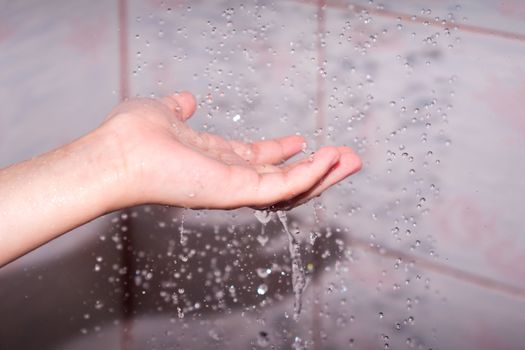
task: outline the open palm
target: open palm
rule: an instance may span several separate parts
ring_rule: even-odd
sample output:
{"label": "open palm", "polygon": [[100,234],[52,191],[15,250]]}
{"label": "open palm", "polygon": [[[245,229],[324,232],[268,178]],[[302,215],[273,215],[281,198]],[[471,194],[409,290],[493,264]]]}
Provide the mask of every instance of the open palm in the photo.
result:
{"label": "open palm", "polygon": [[159,99],[132,99],[117,107],[102,127],[116,135],[123,157],[123,171],[130,182],[124,197],[127,205],[150,203],[173,205],[194,208],[216,208],[229,209],[247,206],[262,208],[289,208],[303,203],[320,194],[327,188],[360,169],[362,161],[349,147],[323,147],[314,154],[289,164],[282,163],[302,150],[305,140],[299,136],[289,136],[278,139],[249,143],[225,139],[213,134],[196,132],[184,122],[195,112],[196,102],[190,93],[181,93]]}

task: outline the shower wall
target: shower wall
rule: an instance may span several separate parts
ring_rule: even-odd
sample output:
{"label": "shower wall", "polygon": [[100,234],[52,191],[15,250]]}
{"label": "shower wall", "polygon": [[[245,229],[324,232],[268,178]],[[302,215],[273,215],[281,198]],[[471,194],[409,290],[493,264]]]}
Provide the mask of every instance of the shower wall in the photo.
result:
{"label": "shower wall", "polygon": [[288,221],[300,240],[309,282],[303,296],[303,309],[298,321],[292,320],[293,303],[286,235],[276,219],[263,228],[251,210],[205,212],[153,206],[139,207],[101,217],[0,269],[0,349],[180,348],[375,349],[382,348],[461,349],[523,349],[525,320],[525,237],[522,232],[525,159],[525,124],[520,100],[525,94],[525,5],[520,1],[345,1],[341,0],[231,1],[124,0],[112,1],[3,1],[0,9],[0,167],[26,159],[70,141],[96,127],[121,99],[136,96],[160,96],[184,89],[195,93],[199,107],[190,123],[194,128],[248,141],[296,133],[307,136],[310,152],[322,145],[347,144],[363,158],[363,170],[326,192],[322,197],[288,213]]}

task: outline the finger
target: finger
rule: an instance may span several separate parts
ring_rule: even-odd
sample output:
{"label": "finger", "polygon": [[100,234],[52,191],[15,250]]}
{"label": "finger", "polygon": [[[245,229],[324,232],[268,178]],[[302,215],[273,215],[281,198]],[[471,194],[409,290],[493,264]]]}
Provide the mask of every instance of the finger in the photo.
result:
{"label": "finger", "polygon": [[269,140],[265,140],[249,144],[234,140],[229,142],[233,149],[237,154],[251,164],[277,164],[285,161],[302,150],[305,144],[305,139],[301,136],[288,136]]}
{"label": "finger", "polygon": [[220,136],[214,134],[203,132],[199,132],[199,138],[196,144],[197,146],[207,150],[216,150],[231,151],[232,149],[229,141]]}
{"label": "finger", "polygon": [[164,97],[160,99],[167,107],[175,113],[177,117],[184,121],[193,115],[196,109],[196,102],[195,97],[191,93],[187,92],[181,92],[168,96]]}
{"label": "finger", "polygon": [[308,191],[291,200],[286,203],[282,203],[282,207],[292,207],[297,206],[306,202],[313,198],[317,197],[322,194],[325,190],[341,181],[347,177],[361,170],[362,166],[362,162],[358,155],[353,152],[349,147],[337,147],[340,153],[340,157],[338,161],[323,178]]}
{"label": "finger", "polygon": [[230,180],[228,186],[225,186],[226,190],[230,195],[226,197],[228,207],[254,206],[259,207],[271,206],[273,204],[293,198],[309,190],[324,177],[331,167],[337,163],[340,157],[339,152],[335,147],[327,147],[321,149],[306,160],[302,160],[298,161],[279,172],[275,172],[259,173],[252,168],[248,167],[236,166],[231,167]]}

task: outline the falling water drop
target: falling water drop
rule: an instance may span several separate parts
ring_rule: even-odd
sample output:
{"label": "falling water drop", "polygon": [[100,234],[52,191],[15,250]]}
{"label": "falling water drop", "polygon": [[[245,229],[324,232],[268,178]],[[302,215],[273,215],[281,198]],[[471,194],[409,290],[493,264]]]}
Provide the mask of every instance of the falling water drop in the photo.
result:
{"label": "falling water drop", "polygon": [[271,221],[272,216],[272,212],[263,210],[261,211],[258,210],[254,212],[255,217],[257,218],[260,223],[264,225]]}
{"label": "falling water drop", "polygon": [[257,289],[257,293],[260,295],[264,295],[266,294],[268,290],[268,286],[266,284],[263,284],[259,285]]}
{"label": "falling water drop", "polygon": [[257,345],[260,347],[267,347],[269,344],[269,338],[268,333],[264,331],[260,331],[257,340]]}
{"label": "falling water drop", "polygon": [[257,241],[262,245],[260,246],[265,246],[268,240],[268,236],[266,236],[265,231],[265,227],[268,222],[271,221],[272,217],[272,212],[262,210],[264,211],[255,211],[254,214],[258,221],[262,224],[261,229],[261,233],[258,237],[257,235]]}
{"label": "falling water drop", "polygon": [[267,268],[258,268],[257,271],[257,275],[261,278],[265,278],[271,273],[271,269]]}
{"label": "falling water drop", "polygon": [[312,231],[310,233],[310,244],[313,246],[317,238],[321,236],[320,235],[318,232]]}

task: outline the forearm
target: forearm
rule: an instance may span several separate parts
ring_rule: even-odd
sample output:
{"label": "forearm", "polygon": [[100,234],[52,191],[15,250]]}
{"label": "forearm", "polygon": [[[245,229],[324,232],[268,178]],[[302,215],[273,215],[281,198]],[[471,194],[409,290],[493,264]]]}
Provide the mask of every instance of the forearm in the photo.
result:
{"label": "forearm", "polygon": [[60,235],[105,213],[118,208],[119,192],[122,171],[115,145],[115,140],[99,132],[93,132],[63,147],[19,164],[0,170],[0,266]]}

